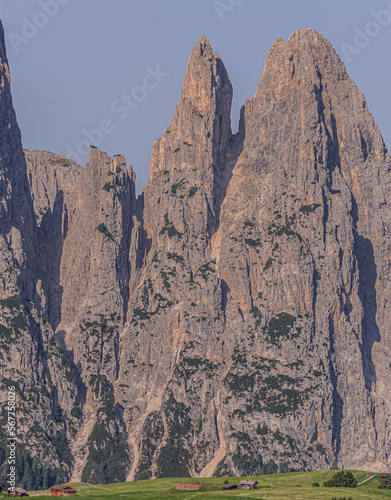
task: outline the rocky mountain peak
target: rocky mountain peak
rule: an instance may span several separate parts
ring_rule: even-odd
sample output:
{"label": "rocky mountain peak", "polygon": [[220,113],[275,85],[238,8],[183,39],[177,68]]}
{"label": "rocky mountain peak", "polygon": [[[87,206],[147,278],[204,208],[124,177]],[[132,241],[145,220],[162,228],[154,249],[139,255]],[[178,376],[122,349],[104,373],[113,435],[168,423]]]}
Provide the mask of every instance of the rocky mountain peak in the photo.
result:
{"label": "rocky mountain peak", "polygon": [[126,170],[126,167],[125,157],[122,155],[115,155],[112,160],[106,153],[99,150],[96,147],[92,146],[90,147],[89,160],[86,166],[86,170],[96,176],[100,177],[109,174],[109,175],[118,173],[117,169],[121,170],[124,166]]}
{"label": "rocky mountain peak", "polygon": [[190,57],[197,57],[197,52],[199,55],[199,57],[213,57],[213,50],[209,40],[206,36],[202,35],[199,39],[197,45],[192,49]]}
{"label": "rocky mountain peak", "polygon": [[309,28],[302,28],[292,33],[287,41],[290,42],[296,40],[303,42],[308,42],[308,43],[318,47],[322,44],[326,44],[329,48],[333,48],[331,42],[322,34],[316,30]]}
{"label": "rocky mountain peak", "polygon": [[[349,165],[353,160],[363,162],[371,155],[384,159],[387,151],[379,130],[367,106],[365,98],[348,75],[345,66],[329,41],[315,30],[305,29],[293,33],[285,43],[281,38],[277,40],[269,51],[264,70],[253,99],[249,99],[245,106],[245,118],[246,130],[251,132],[246,134],[246,141],[253,137],[257,148],[274,148],[276,144],[273,137],[272,128],[278,125],[279,133],[284,135],[285,159],[288,154],[295,156],[299,152],[300,161],[310,163],[316,157],[319,164],[324,162],[326,158],[333,164]],[[292,131],[295,126],[301,129],[300,139],[301,147],[296,143]],[[281,155],[282,149],[277,147],[276,154]]]}
{"label": "rocky mountain peak", "polygon": [[211,112],[215,112],[218,105],[219,94],[223,93],[225,97],[232,96],[232,86],[226,69],[221,59],[217,53],[214,53],[209,40],[203,36],[192,50],[190,54],[186,73],[182,89],[180,101],[185,101],[187,105],[191,105],[200,113],[206,116]]}
{"label": "rocky mountain peak", "polygon": [[[150,170],[150,181],[157,171],[177,169],[186,170],[189,163],[187,159],[190,153],[190,157],[195,152],[216,155],[220,157],[231,136],[230,117],[232,98],[232,86],[228,74],[222,61],[218,54],[214,54],[211,45],[206,37],[202,37],[191,51],[179,101],[175,109],[170,126],[166,129],[162,137],[155,142],[153,149]],[[174,153],[169,163],[164,160],[169,152]],[[214,163],[216,167],[220,163],[217,159]]]}
{"label": "rocky mountain peak", "polygon": [[[380,133],[364,99],[329,42],[315,30],[299,30],[286,41],[278,39],[271,48],[254,97],[246,102],[239,135],[230,134],[232,87],[224,64],[203,36],[191,52],[180,98],[171,122],[153,146],[149,181],[141,197],[136,200],[133,169],[127,170],[123,155],[112,158],[92,147],[86,169],[53,153],[26,152],[30,186],[10,94],[5,58],[0,73],[0,192],[5,200],[1,206],[0,251],[2,334],[0,373],[6,381],[22,381],[18,395],[21,418],[20,435],[31,458],[46,464],[51,484],[74,480],[100,484],[151,477],[252,475],[277,471],[327,469],[336,461],[339,467],[381,471],[390,469],[391,398],[389,381],[390,333],[391,162]],[[33,214],[31,196],[36,219],[18,230],[19,215]],[[24,254],[31,265],[22,267]]]}
{"label": "rocky mountain peak", "polygon": [[[0,61],[1,83],[1,88],[4,89],[7,87],[8,91],[10,88],[11,80],[10,76],[10,72],[8,64],[6,52],[5,43],[1,43],[0,44]],[[2,24],[0,26],[0,41],[4,42],[4,32]]]}
{"label": "rocky mountain peak", "polygon": [[319,86],[349,80],[344,64],[328,40],[320,33],[311,29],[303,29],[292,34],[285,43],[282,38],[277,39],[269,51],[265,64],[265,69],[261,79],[255,96],[259,95],[258,91],[262,80],[267,80],[271,88],[270,90],[278,95],[283,88],[292,84]]}
{"label": "rocky mountain peak", "polygon": [[5,45],[4,32],[1,22],[0,24],[0,147],[1,153],[0,162],[0,191],[2,198],[0,206],[0,231],[4,230],[8,232],[12,224],[19,229],[26,228],[27,232],[31,232],[33,223],[31,198],[29,192],[26,171],[26,166],[21,145],[21,136],[13,106],[10,85],[11,79]]}

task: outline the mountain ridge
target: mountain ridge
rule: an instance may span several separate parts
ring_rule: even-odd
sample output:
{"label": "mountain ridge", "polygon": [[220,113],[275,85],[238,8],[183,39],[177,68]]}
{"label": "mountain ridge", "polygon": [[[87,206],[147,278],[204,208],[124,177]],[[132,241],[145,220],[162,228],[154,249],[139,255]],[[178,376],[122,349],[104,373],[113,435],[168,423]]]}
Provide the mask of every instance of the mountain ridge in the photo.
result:
{"label": "mountain ridge", "polygon": [[[363,97],[328,40],[313,29],[294,32],[286,42],[278,38],[269,51],[255,94],[242,108],[239,132],[232,134],[230,118],[233,90],[225,66],[205,36],[192,48],[179,102],[169,125],[153,145],[148,182],[138,198],[135,193],[135,175],[119,154],[112,159],[92,146],[86,169],[63,157],[45,152],[25,151],[26,166],[17,132],[10,142],[20,160],[20,174],[29,185],[24,208],[11,181],[10,200],[29,215],[26,256],[31,265],[27,274],[19,263],[8,277],[9,259],[0,260],[4,286],[0,296],[3,328],[15,342],[9,355],[3,343],[2,380],[18,380],[20,404],[28,418],[21,419],[21,452],[32,471],[41,460],[47,470],[36,486],[68,480],[100,483],[156,477],[257,474],[262,472],[328,468],[332,466],[382,471],[390,469],[390,430],[391,396],[387,381],[391,356],[387,309],[391,215],[389,192],[391,161],[383,139]],[[21,252],[15,238],[9,244],[12,252]],[[33,480],[22,470],[25,485]],[[10,306],[10,297],[17,297],[17,306]],[[1,68],[6,77],[4,53]],[[7,227],[0,234],[7,241]],[[3,177],[9,171],[0,164]],[[10,98],[9,87],[1,90]]]}

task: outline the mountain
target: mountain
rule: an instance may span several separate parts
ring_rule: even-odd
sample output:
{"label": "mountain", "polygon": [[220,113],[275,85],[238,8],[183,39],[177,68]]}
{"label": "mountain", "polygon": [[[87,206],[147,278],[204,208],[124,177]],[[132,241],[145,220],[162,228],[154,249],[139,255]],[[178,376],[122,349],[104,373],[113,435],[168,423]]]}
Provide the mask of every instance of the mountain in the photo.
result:
{"label": "mountain", "polygon": [[33,473],[37,484],[64,478],[71,473],[69,452],[66,434],[68,427],[62,419],[62,411],[58,401],[58,397],[64,376],[62,365],[52,359],[49,350],[53,342],[53,331],[46,326],[48,310],[52,299],[49,293],[51,281],[50,259],[43,259],[43,242],[34,211],[34,205],[25,158],[22,147],[21,137],[12,103],[10,88],[10,73],[5,48],[3,29],[0,25],[0,193],[1,198],[0,219],[0,306],[1,310],[0,337],[1,347],[0,351],[1,397],[0,461],[4,478],[7,472],[6,458],[8,450],[6,402],[10,391],[15,389],[17,397],[17,425],[18,443],[17,480],[30,485]]}
{"label": "mountain", "polygon": [[[12,105],[3,39],[1,51],[1,81],[0,162],[2,198],[0,265],[4,279],[1,300],[2,401],[6,401],[8,384],[17,384],[22,464],[18,471],[22,483],[30,488],[68,480],[98,483],[171,476],[246,475],[294,470],[341,468],[390,471],[391,393],[387,379],[391,361],[388,303],[390,294],[391,158],[366,103],[329,41],[314,30],[306,29],[293,33],[286,43],[278,38],[270,50],[255,95],[244,104],[238,133],[232,134],[230,123],[232,85],[222,60],[203,36],[191,52],[180,98],[169,126],[153,146],[148,183],[140,196],[135,195],[135,175],[122,156],[112,158],[92,147],[86,169],[61,156],[45,152],[23,151]],[[46,464],[39,474],[38,464]]]}

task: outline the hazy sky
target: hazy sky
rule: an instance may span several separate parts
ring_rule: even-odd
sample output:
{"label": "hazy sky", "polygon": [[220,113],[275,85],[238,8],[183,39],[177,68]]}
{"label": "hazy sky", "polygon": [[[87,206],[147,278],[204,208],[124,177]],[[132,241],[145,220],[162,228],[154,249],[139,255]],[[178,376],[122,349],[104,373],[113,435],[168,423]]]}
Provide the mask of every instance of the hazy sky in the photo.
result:
{"label": "hazy sky", "polygon": [[[0,0],[0,14],[6,31],[7,49],[11,68],[13,97],[25,148],[46,150],[65,155],[74,150],[84,167],[87,160],[84,151],[87,142],[91,142],[110,155],[123,154],[136,171],[138,191],[146,184],[152,143],[169,123],[179,95],[190,51],[201,35],[206,35],[225,63],[234,87],[234,102],[232,116],[232,129],[236,132],[240,107],[248,97],[252,96],[262,72],[267,51],[277,37],[283,37],[285,41],[292,32],[305,27],[317,29],[330,39],[346,64],[349,73],[364,94],[387,143],[391,145],[390,98],[391,64],[391,0],[83,0]],[[89,132],[100,127],[101,132],[93,134],[91,141]]]}

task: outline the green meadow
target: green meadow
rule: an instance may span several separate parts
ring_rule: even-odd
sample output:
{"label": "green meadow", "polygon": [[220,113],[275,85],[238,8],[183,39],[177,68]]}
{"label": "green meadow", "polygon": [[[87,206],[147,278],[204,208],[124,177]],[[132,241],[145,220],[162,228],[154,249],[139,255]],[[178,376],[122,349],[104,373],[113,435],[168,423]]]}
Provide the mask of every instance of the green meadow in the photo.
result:
{"label": "green meadow", "polygon": [[[97,486],[83,483],[70,483],[78,492],[77,496],[80,500],[92,498],[96,500],[125,499],[180,499],[208,499],[231,498],[236,499],[243,498],[297,500],[312,499],[339,500],[352,498],[353,500],[366,499],[366,500],[391,498],[391,490],[378,490],[379,481],[377,476],[365,483],[354,488],[337,488],[313,487],[312,484],[316,482],[321,485],[337,472],[328,469],[327,471],[286,473],[282,474],[266,475],[242,478],[218,478],[196,479],[204,485],[200,491],[187,491],[175,490],[175,486],[189,480],[189,478],[168,478],[101,485]],[[219,486],[227,480],[231,484],[239,484],[240,479],[256,479],[259,483],[256,490],[235,490],[223,492]],[[358,471],[351,471],[358,482],[373,473]],[[47,498],[50,490],[39,492],[29,492],[36,498]]]}

